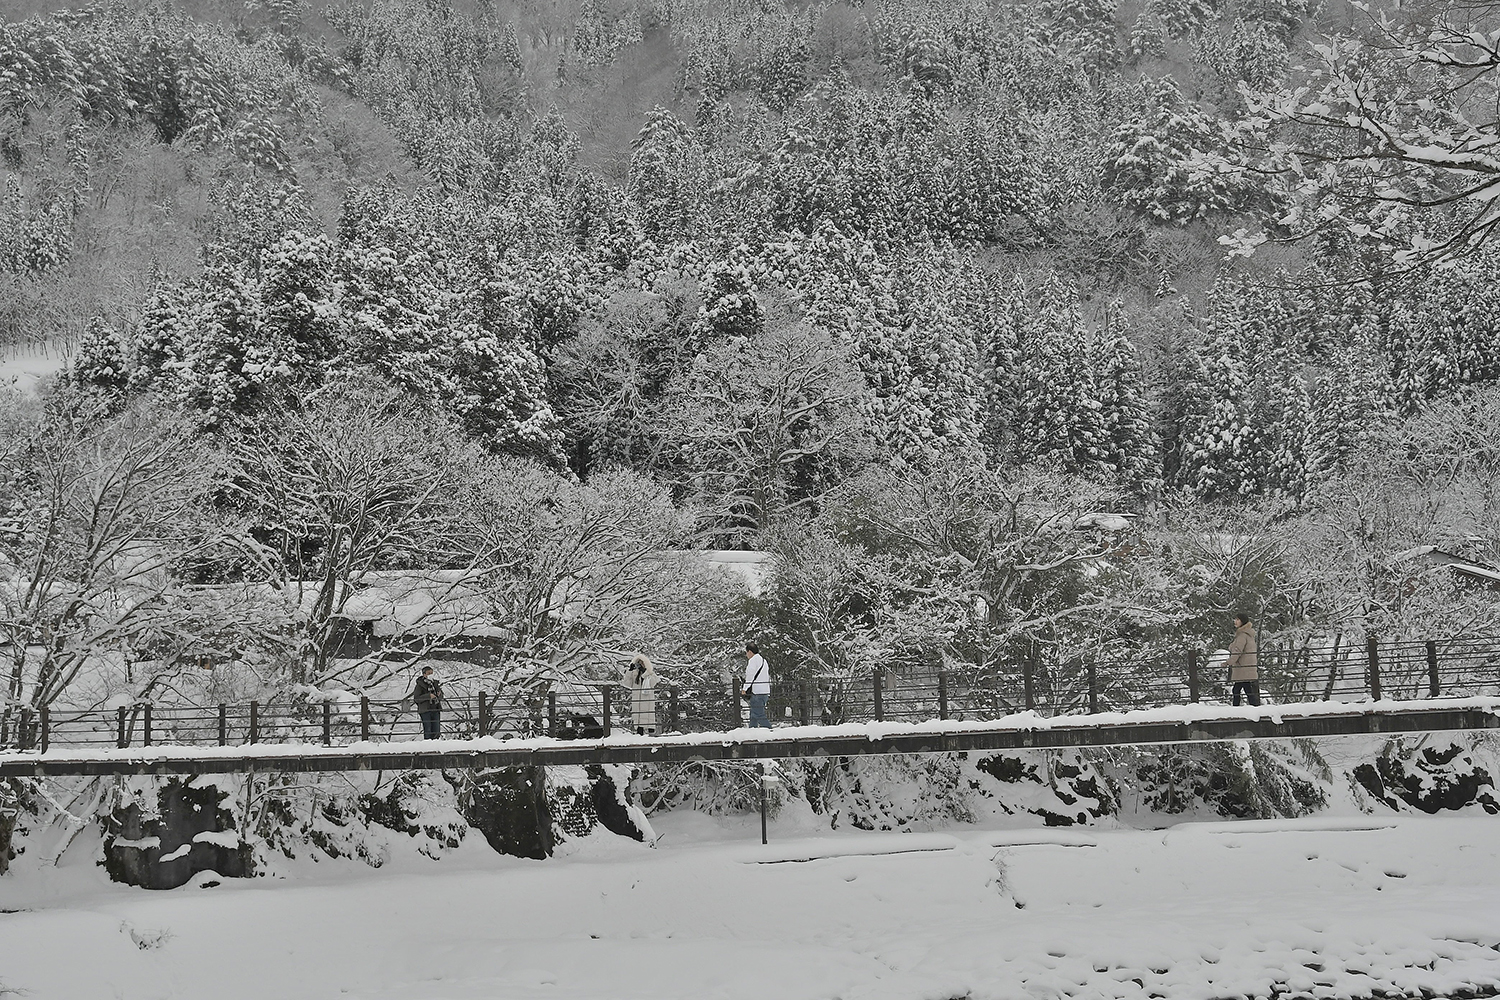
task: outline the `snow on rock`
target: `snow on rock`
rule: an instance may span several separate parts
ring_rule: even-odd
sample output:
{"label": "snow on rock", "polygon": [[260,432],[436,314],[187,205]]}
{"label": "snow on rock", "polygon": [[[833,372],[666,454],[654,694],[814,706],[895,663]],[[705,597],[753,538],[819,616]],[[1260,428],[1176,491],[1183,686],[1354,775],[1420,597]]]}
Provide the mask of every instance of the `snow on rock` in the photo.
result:
{"label": "snow on rock", "polygon": [[[680,811],[758,824],[761,772],[759,761],[719,761],[633,768],[627,765],[303,775],[264,774],[190,778],[15,779],[1,785],[17,803],[0,816],[17,828],[6,858],[34,847],[38,856],[55,857],[85,826],[98,821],[102,836],[90,841],[111,876],[135,886],[187,886],[202,872],[221,879],[280,871],[289,863],[351,861],[376,869],[405,858],[447,859],[471,841],[500,854],[539,859],[571,854],[605,838],[656,844],[659,825]],[[1279,819],[1309,816],[1385,816],[1407,812],[1500,812],[1492,777],[1500,768],[1500,734],[1477,733],[1398,738],[1376,735],[1315,741],[1240,741],[1149,747],[789,759],[772,764],[766,803],[772,819],[810,834],[831,831],[932,831],[960,825],[1061,829],[1165,826],[1187,819]]]}
{"label": "snow on rock", "polygon": [[644,812],[628,798],[633,769],[623,765],[587,766],[521,767],[490,769],[456,776],[460,807],[466,819],[498,853],[530,858],[549,858],[559,843],[593,836],[599,830],[638,841],[653,840],[654,834]]}
{"label": "snow on rock", "polygon": [[550,802],[554,811],[557,839],[587,836],[598,826],[616,835],[643,842],[654,837],[643,813],[628,800],[628,793],[633,769],[628,765],[592,765],[548,768]]}
{"label": "snow on rock", "polygon": [[20,779],[0,779],[0,877],[5,874],[14,855],[12,841],[22,807],[20,792],[21,783]]}
{"label": "snow on rock", "polygon": [[1030,752],[1016,753],[900,755],[786,762],[789,770],[798,775],[792,789],[806,797],[815,811],[827,815],[833,830],[844,824],[867,830],[927,829],[957,822],[981,822],[995,816],[1032,815],[1048,826],[1083,825],[1116,812],[1115,797],[1095,767],[1078,751]]}
{"label": "snow on rock", "polygon": [[868,830],[930,829],[956,823],[983,823],[1003,817],[1028,817],[1047,827],[1080,826],[1181,816],[1224,817],[1302,816],[1317,812],[1329,803],[1335,780],[1313,741],[1246,741],[1135,749],[1007,751],[1003,752],[873,756],[824,760],[806,758],[782,762],[791,795],[802,798],[836,830],[845,825]]}
{"label": "snow on rock", "polygon": [[470,827],[457,808],[451,788],[439,772],[416,771],[379,774],[352,773],[332,782],[305,782],[294,776],[268,775],[250,790],[259,801],[252,828],[257,837],[259,859],[354,859],[376,868],[385,864],[394,854],[410,849],[427,858],[440,859],[461,844]]}
{"label": "snow on rock", "polygon": [[202,831],[194,835],[193,843],[209,843],[220,847],[231,848],[238,847],[241,841],[238,833],[231,831]]}
{"label": "snow on rock", "polygon": [[1164,747],[1148,753],[1120,753],[1117,758],[1128,772],[1115,778],[1118,785],[1125,787],[1134,809],[1170,815],[1210,815],[1243,818],[1267,816],[1302,816],[1321,810],[1329,801],[1331,775],[1314,740],[1220,742]]}
{"label": "snow on rock", "polygon": [[[1374,799],[1395,810],[1415,809],[1429,814],[1479,805],[1487,814],[1500,812],[1492,770],[1476,761],[1474,753],[1458,741],[1412,747],[1393,741],[1381,754],[1355,768],[1352,776]],[[1493,768],[1495,754],[1491,751],[1488,755]]]}
{"label": "snow on rock", "polygon": [[[113,880],[150,889],[171,889],[185,884],[201,871],[213,871],[228,877],[245,877],[253,873],[252,854],[236,832],[234,812],[222,804],[231,795],[212,780],[196,777],[185,780],[139,778],[122,782],[122,800],[106,815],[102,848],[104,865]],[[207,832],[213,839],[200,839]]]}

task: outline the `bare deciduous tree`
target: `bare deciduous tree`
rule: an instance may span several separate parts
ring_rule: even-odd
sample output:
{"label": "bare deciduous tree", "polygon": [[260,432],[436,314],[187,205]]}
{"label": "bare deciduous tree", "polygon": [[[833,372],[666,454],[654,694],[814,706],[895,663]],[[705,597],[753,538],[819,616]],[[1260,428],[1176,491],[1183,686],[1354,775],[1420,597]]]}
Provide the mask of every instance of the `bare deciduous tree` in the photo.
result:
{"label": "bare deciduous tree", "polygon": [[[453,548],[452,502],[472,467],[474,453],[455,429],[394,387],[372,380],[355,379],[333,384],[314,395],[302,409],[278,412],[261,433],[243,435],[233,446],[234,470],[227,492],[252,520],[252,533],[262,541],[262,571],[299,611],[303,644],[295,680],[320,683],[331,670],[342,612],[372,571],[422,567],[464,567],[464,554]],[[458,576],[436,584],[438,591],[458,587]],[[445,594],[432,593],[432,604],[440,604]]]}
{"label": "bare deciduous tree", "polygon": [[1313,58],[1291,85],[1274,93],[1251,95],[1251,107],[1272,130],[1255,166],[1283,179],[1293,208],[1282,222],[1298,235],[1340,227],[1410,263],[1465,254],[1490,240],[1500,228],[1500,121],[1496,112],[1500,83],[1500,29],[1494,28],[1495,3],[1446,0],[1438,4],[1378,13],[1364,3],[1353,5],[1369,18],[1361,37],[1338,36],[1313,46]]}
{"label": "bare deciduous tree", "polygon": [[827,335],[801,322],[776,322],[754,338],[725,340],[712,345],[669,388],[657,421],[669,469],[687,491],[712,508],[732,533],[765,530],[781,519],[814,504],[838,478],[834,471],[844,459],[861,453],[864,434],[859,407],[865,391],[863,380],[841,347]]}
{"label": "bare deciduous tree", "polygon": [[694,599],[690,568],[669,550],[692,541],[692,513],[677,510],[663,489],[644,476],[626,471],[600,473],[582,485],[539,466],[515,460],[497,460],[481,471],[459,496],[464,541],[477,589],[504,641],[484,680],[521,700],[541,682],[615,679],[627,648],[652,648],[653,655],[672,642],[673,625]]}
{"label": "bare deciduous tree", "polygon": [[[95,705],[124,685],[141,694],[177,666],[175,654],[206,623],[193,612],[187,587],[174,572],[184,560],[222,543],[227,533],[207,511],[216,471],[214,459],[200,444],[189,421],[142,403],[109,420],[45,413],[39,409],[0,459],[0,503],[6,514],[0,533],[0,633],[9,661],[4,695],[7,714],[24,704],[39,709],[66,700]],[[148,662],[155,677],[133,676],[132,666]],[[70,690],[86,679],[86,690]]]}

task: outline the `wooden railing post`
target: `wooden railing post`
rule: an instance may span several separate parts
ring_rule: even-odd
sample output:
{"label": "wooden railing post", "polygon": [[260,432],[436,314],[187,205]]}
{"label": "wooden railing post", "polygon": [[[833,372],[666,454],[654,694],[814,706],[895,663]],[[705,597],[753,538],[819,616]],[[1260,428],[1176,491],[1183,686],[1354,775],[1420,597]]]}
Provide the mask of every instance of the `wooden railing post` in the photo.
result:
{"label": "wooden railing post", "polygon": [[143,706],[143,745],[148,747],[152,745],[152,707],[149,703]]}
{"label": "wooden railing post", "polygon": [[31,710],[26,707],[22,707],[19,714],[18,739],[18,749],[27,750],[31,748],[33,741],[31,729]]}
{"label": "wooden railing post", "polygon": [[1434,698],[1439,697],[1441,692],[1440,683],[1437,645],[1435,641],[1429,640],[1425,643],[1426,660],[1428,669],[1429,695]]}
{"label": "wooden railing post", "polygon": [[1034,677],[1035,671],[1035,659],[1029,655],[1023,664],[1023,681],[1025,706],[1027,710],[1034,710],[1036,706]]}
{"label": "wooden railing post", "polygon": [[603,737],[609,737],[612,733],[612,685],[601,685],[602,697],[602,721]]}
{"label": "wooden railing post", "polygon": [[249,707],[249,730],[248,739],[249,743],[254,744],[258,743],[259,737],[259,706],[257,701],[251,700]]}
{"label": "wooden railing post", "polygon": [[39,711],[40,736],[39,743],[40,751],[44,754],[48,752],[50,740],[50,712],[49,708],[44,706]]}
{"label": "wooden railing post", "polygon": [[488,735],[489,729],[488,706],[487,698],[485,693],[482,691],[478,693],[477,722],[477,735],[482,738]]}
{"label": "wooden railing post", "polygon": [[361,723],[361,742],[367,742],[370,740],[371,722],[371,714],[368,696],[362,696],[360,701]]}
{"label": "wooden railing post", "polygon": [[1087,656],[1086,663],[1089,710],[1090,714],[1098,714],[1099,710],[1098,703],[1098,690],[1096,664],[1095,659],[1091,656]]}
{"label": "wooden railing post", "polygon": [[1367,636],[1366,642],[1368,670],[1368,681],[1373,700],[1378,701],[1382,698],[1378,641],[1376,636]]}
{"label": "wooden railing post", "polygon": [[548,736],[555,737],[558,730],[558,718],[556,692],[553,690],[549,690],[547,695],[548,713]]}
{"label": "wooden railing post", "polygon": [[884,721],[883,690],[883,669],[876,667],[872,673],[873,693],[873,701],[874,721]]}
{"label": "wooden railing post", "polygon": [[227,745],[227,706],[224,704],[218,704],[218,743],[221,747]]}
{"label": "wooden railing post", "polygon": [[127,709],[123,706],[117,707],[117,748],[126,748],[128,745],[127,728]]}
{"label": "wooden railing post", "polygon": [[1191,703],[1200,703],[1200,695],[1199,653],[1195,648],[1187,652],[1188,681],[1189,695]]}
{"label": "wooden railing post", "polygon": [[937,675],[939,714],[939,719],[946,721],[949,717],[947,672],[940,670]]}
{"label": "wooden railing post", "polygon": [[743,719],[740,707],[739,690],[740,692],[739,682],[732,676],[728,683],[728,711],[729,729],[739,728]]}
{"label": "wooden railing post", "polygon": [[331,706],[329,702],[325,700],[322,704],[322,741],[324,746],[331,746]]}
{"label": "wooden railing post", "polygon": [[668,709],[667,732],[676,732],[679,728],[680,706],[679,688],[675,684],[668,687]]}

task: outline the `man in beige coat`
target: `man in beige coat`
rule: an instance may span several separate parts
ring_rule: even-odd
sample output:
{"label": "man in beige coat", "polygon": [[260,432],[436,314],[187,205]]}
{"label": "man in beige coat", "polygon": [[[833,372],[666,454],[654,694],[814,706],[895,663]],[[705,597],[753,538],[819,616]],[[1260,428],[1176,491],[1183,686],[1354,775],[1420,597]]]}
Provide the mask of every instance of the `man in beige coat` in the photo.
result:
{"label": "man in beige coat", "polygon": [[1257,642],[1250,614],[1241,611],[1234,619],[1236,631],[1230,647],[1227,663],[1232,689],[1232,704],[1239,707],[1243,691],[1250,706],[1260,707],[1260,696],[1258,682]]}

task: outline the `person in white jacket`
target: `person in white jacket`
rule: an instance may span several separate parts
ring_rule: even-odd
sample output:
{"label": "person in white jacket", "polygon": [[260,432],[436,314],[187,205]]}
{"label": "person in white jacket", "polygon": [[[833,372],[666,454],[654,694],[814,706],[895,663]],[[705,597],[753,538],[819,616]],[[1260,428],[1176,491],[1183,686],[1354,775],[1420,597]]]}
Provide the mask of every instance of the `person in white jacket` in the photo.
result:
{"label": "person in white jacket", "polygon": [[635,653],[620,682],[630,693],[631,724],[638,735],[655,735],[657,730],[656,703],[654,689],[660,679],[650,659],[644,653]]}
{"label": "person in white jacket", "polygon": [[766,660],[760,655],[758,646],[754,643],[746,643],[747,662],[742,693],[749,703],[750,727],[773,728],[765,712],[770,692],[769,667]]}

